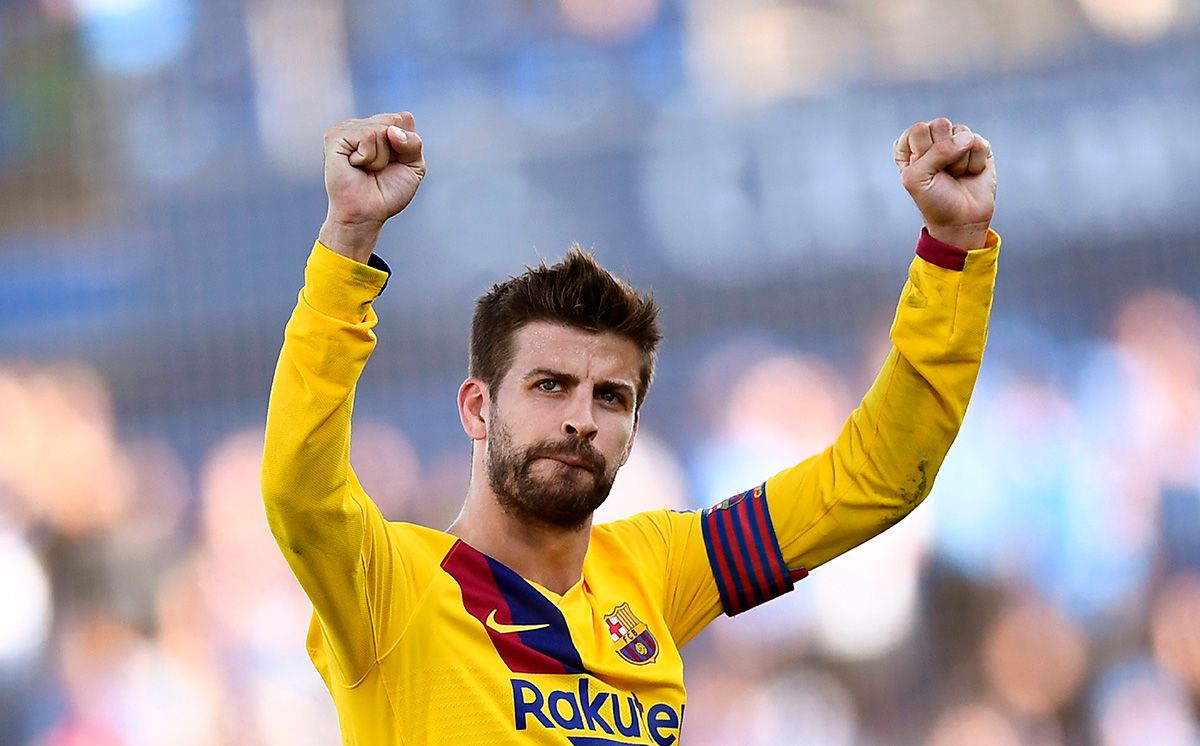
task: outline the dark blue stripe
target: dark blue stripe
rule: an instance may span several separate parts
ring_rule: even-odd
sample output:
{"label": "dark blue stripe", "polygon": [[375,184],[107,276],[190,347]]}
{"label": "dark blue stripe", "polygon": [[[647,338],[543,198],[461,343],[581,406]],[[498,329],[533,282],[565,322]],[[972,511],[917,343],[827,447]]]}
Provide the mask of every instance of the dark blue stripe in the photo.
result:
{"label": "dark blue stripe", "polygon": [[717,532],[729,562],[734,586],[734,592],[738,601],[738,610],[743,611],[752,607],[741,577],[737,564],[738,558],[733,550],[734,534],[732,520],[733,516],[731,508],[717,511]]}
{"label": "dark blue stripe", "polygon": [[[748,500],[751,505],[749,518],[753,542],[765,575],[757,580],[767,597],[763,600],[769,600],[781,594],[778,578],[771,573],[771,567],[770,556],[767,551],[766,540],[759,527],[758,520],[761,514],[766,512],[765,496],[761,498]],[[776,539],[772,534],[771,540]]]}
{"label": "dark blue stripe", "polygon": [[795,585],[790,577],[788,567],[783,556],[776,532],[774,528],[767,499],[765,482],[762,486],[762,508],[766,525],[771,537],[770,546],[783,574],[779,581],[780,590],[773,597],[785,594],[794,589]]}
{"label": "dark blue stripe", "polygon": [[744,517],[751,522],[754,518],[749,509],[753,499],[743,499],[730,513],[737,512],[741,515],[730,515],[730,529],[736,538],[741,554],[741,561],[749,582],[747,596],[753,600],[748,607],[756,606],[768,600],[760,586],[762,581],[755,574],[750,551],[747,541],[749,537],[739,528],[740,518]]}
{"label": "dark blue stripe", "polygon": [[725,583],[719,568],[719,563],[716,557],[714,543],[718,540],[715,529],[715,514],[710,512],[702,515],[702,529],[711,570],[717,585],[720,597],[725,611],[729,613],[731,606],[731,591]]}
{"label": "dark blue stripe", "polygon": [[513,624],[549,624],[547,628],[517,633],[524,644],[562,663],[568,673],[588,673],[584,667],[579,653],[570,636],[566,621],[558,607],[533,587],[521,576],[506,566],[490,557],[484,555],[493,574],[498,589],[510,607]]}

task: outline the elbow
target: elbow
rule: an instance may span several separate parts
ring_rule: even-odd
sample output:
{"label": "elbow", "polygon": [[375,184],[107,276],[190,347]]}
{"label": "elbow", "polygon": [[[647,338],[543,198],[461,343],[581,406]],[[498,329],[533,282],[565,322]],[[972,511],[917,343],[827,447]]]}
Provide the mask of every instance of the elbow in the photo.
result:
{"label": "elbow", "polygon": [[906,514],[917,507],[929,493],[932,486],[933,477],[929,460],[923,458],[916,463],[914,471],[906,478],[896,491],[896,501],[900,509]]}
{"label": "elbow", "polygon": [[260,475],[260,486],[264,502],[270,512],[272,506],[278,505],[284,501],[288,492],[287,486],[284,482],[281,474],[269,467],[270,461],[265,458]]}
{"label": "elbow", "polygon": [[873,502],[884,526],[894,525],[918,507],[930,493],[941,461],[923,455],[899,468],[888,469],[885,473],[875,469],[867,489],[875,496]]}

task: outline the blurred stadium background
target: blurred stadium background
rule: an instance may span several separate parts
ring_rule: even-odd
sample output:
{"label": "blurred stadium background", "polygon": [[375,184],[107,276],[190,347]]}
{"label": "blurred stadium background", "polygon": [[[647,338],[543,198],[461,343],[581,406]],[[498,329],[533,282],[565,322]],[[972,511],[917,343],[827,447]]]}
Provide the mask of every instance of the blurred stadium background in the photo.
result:
{"label": "blurred stadium background", "polygon": [[405,108],[415,111],[432,170],[413,208],[387,229],[380,251],[397,271],[379,304],[381,345],[360,386],[353,457],[364,483],[390,517],[447,526],[464,494],[468,448],[454,416],[472,300],[491,283],[578,240],[663,301],[667,341],[637,447],[606,512],[707,506],[824,446],[874,374],[920,221],[891,164],[890,142],[910,122],[944,114],[990,137],[1001,165],[997,226],[1006,239],[990,346],[972,408],[930,500],[893,532],[816,572],[791,595],[735,621],[720,620],[689,647],[687,745],[1194,746],[1200,743],[1200,8],[1199,0],[359,0],[4,0],[0,12],[0,744],[51,746],[337,743],[335,712],[302,647],[309,608],[267,533],[256,482],[266,397],[281,336],[323,208],[320,136],[337,119]]}

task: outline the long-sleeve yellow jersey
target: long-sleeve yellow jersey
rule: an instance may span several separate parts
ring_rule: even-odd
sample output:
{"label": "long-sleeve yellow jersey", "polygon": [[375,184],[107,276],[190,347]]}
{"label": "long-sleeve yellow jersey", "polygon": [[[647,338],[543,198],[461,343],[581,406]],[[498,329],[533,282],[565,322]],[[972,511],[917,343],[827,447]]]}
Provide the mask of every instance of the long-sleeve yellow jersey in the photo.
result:
{"label": "long-sleeve yellow jersey", "polygon": [[389,276],[378,257],[363,265],[315,244],[306,266],[305,283],[286,330],[269,403],[262,481],[269,526],[313,607],[307,650],[336,703],[344,745],[379,746],[405,744],[605,746],[615,744],[672,745],[679,740],[686,705],[680,648],[720,613],[736,614],[790,590],[798,577],[893,525],[925,497],[965,414],[985,346],[1000,240],[993,232],[984,248],[967,252],[937,242],[923,231],[891,328],[892,347],[875,381],[829,448],[702,512],[651,511],[593,527],[580,580],[562,596],[542,587],[444,531],[386,519],[361,486],[350,465],[351,414],[357,381],[375,345],[373,303]]}

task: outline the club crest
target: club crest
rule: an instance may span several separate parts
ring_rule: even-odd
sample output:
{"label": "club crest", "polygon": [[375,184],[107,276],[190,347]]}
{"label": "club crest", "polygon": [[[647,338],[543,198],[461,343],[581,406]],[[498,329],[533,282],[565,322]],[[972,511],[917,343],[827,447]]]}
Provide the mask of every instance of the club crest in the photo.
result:
{"label": "club crest", "polygon": [[610,635],[617,648],[617,653],[625,660],[636,665],[645,665],[654,661],[658,653],[658,644],[647,625],[635,616],[627,603],[623,603],[604,617]]}
{"label": "club crest", "polygon": [[764,485],[758,485],[752,489],[724,500],[708,508],[704,509],[703,515],[708,515],[716,511],[727,510],[737,505],[747,498],[754,499],[762,498]]}

